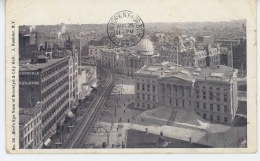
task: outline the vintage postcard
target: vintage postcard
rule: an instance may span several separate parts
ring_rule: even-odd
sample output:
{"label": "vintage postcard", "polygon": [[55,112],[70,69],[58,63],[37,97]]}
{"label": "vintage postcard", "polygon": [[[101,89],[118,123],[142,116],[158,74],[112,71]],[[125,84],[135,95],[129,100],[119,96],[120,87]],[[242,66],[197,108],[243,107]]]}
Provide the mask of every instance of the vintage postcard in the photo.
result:
{"label": "vintage postcard", "polygon": [[256,0],[250,0],[128,0],[24,0],[6,0],[6,7],[6,105],[6,153],[155,153],[255,153],[257,149],[256,60]]}

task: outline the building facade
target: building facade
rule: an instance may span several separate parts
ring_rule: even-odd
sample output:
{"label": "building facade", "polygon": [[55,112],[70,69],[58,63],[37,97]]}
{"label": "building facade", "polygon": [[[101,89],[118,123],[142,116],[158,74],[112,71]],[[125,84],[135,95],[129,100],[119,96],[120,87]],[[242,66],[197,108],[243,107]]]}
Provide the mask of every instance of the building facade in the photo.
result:
{"label": "building facade", "polygon": [[97,87],[97,81],[98,83],[97,75],[96,66],[81,66],[82,73],[79,77],[78,90],[79,88],[79,99],[82,100],[87,96],[89,96],[92,89]]}
{"label": "building facade", "polygon": [[19,111],[19,148],[22,149],[39,149],[43,147],[42,132],[41,126],[42,120],[42,114],[41,112],[42,108],[42,104],[38,102],[34,108],[20,108]]}
{"label": "building facade", "polygon": [[216,47],[212,47],[211,44],[206,45],[201,47],[196,47],[195,43],[192,39],[187,42],[185,42],[185,46],[181,37],[180,36],[176,36],[173,40],[173,42],[171,46],[167,48],[163,46],[159,48],[160,58],[160,62],[168,61],[182,66],[193,67],[210,67],[220,65],[220,49],[219,45],[216,45]]}
{"label": "building facade", "polygon": [[171,108],[175,109],[180,108],[187,108],[192,109],[199,115],[205,119],[211,121],[225,123],[231,123],[235,116],[237,109],[238,102],[237,95],[237,70],[229,67],[219,65],[215,67],[200,68],[194,67],[178,67],[169,62],[162,62],[164,63],[146,66],[134,74],[135,82],[136,80],[135,89],[135,96],[136,102],[134,106],[135,108],[146,109],[154,108],[160,105],[166,108]]}
{"label": "building facade", "polygon": [[89,47],[88,45],[89,51],[89,55],[87,56],[94,56],[98,62],[100,61],[101,57],[101,51],[106,47],[104,46],[94,46],[90,45]]}
{"label": "building facade", "polygon": [[26,62],[24,63],[20,62],[19,75],[19,94],[20,108],[33,108],[39,100],[42,104],[42,135],[44,141],[48,139],[52,134],[56,132],[56,124],[62,120],[69,109],[69,60],[70,58],[65,49],[63,53],[56,52],[51,55],[51,59],[48,58],[47,55],[39,55],[35,58],[31,59],[36,62],[30,63]]}
{"label": "building facade", "polygon": [[141,69],[144,65],[156,63],[158,61],[159,57],[158,53],[155,53],[152,42],[147,38],[143,38],[136,46],[129,49],[118,48],[114,49],[105,49],[101,51],[101,65],[109,67],[114,69],[121,73],[126,75],[129,76],[133,76],[133,75],[137,70]]}

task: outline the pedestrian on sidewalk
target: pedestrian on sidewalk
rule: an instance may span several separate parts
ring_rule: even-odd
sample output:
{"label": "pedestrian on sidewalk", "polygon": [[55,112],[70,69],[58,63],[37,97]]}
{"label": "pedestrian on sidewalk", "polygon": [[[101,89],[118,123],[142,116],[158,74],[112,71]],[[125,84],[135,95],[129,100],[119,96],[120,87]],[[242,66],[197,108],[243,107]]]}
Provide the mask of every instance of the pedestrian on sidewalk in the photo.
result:
{"label": "pedestrian on sidewalk", "polygon": [[128,120],[128,124],[130,122],[129,118]]}

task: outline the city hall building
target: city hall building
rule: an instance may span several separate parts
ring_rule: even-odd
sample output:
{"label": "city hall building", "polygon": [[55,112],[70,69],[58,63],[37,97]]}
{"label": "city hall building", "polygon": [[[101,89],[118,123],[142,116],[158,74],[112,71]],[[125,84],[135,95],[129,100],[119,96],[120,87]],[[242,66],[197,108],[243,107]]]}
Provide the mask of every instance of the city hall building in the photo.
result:
{"label": "city hall building", "polygon": [[158,107],[158,105],[168,108],[178,109],[179,108],[186,108],[194,110],[200,116],[207,120],[225,123],[231,123],[235,116],[237,109],[238,100],[237,95],[237,70],[229,67],[218,65],[220,66],[202,68],[196,67],[178,67],[172,63],[168,62],[163,62],[163,63],[145,66],[134,74],[135,82],[135,102],[134,107],[141,109],[149,109]]}

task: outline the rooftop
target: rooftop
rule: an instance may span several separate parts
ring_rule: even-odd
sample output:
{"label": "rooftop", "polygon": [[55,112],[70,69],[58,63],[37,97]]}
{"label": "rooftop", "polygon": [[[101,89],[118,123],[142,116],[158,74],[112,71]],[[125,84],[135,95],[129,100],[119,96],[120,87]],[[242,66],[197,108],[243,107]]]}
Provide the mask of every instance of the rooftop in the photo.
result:
{"label": "rooftop", "polygon": [[55,64],[66,59],[68,57],[63,57],[65,58],[50,59],[46,62],[48,63],[43,63],[31,64],[31,60],[23,60],[19,62],[19,71],[37,70],[43,69],[53,65],[54,64]]}
{"label": "rooftop", "polygon": [[165,61],[167,62],[158,63],[151,65],[145,65],[142,69],[138,70],[135,74],[139,74],[154,75],[160,76],[162,72],[170,73],[172,69],[176,68],[175,67],[173,63],[169,62]]}
{"label": "rooftop", "polygon": [[33,115],[31,115],[19,114],[19,124],[25,124],[30,121],[33,117]]}
{"label": "rooftop", "polygon": [[[131,129],[127,130],[127,143],[126,148],[213,148],[208,146],[196,143],[191,143],[187,141],[176,139],[175,138],[163,137],[164,140],[168,143],[166,147],[160,146],[157,144],[158,140],[160,137],[160,135],[152,134],[150,133],[146,134],[146,133],[142,131],[132,130],[134,129]],[[159,134],[160,130],[158,133]]]}
{"label": "rooftop", "polygon": [[223,81],[229,82],[231,79],[236,69],[221,65],[214,67],[201,68],[193,67],[178,67],[178,70],[176,64],[174,64],[170,62],[164,62],[160,64],[159,63],[151,65],[145,66],[140,70],[135,73],[135,75],[152,75],[157,76],[163,79],[175,76],[186,79],[204,80]]}
{"label": "rooftop", "polygon": [[33,118],[35,114],[41,111],[42,105],[42,104],[38,102],[34,108],[19,108],[19,124],[24,124],[28,122],[29,120]]}

